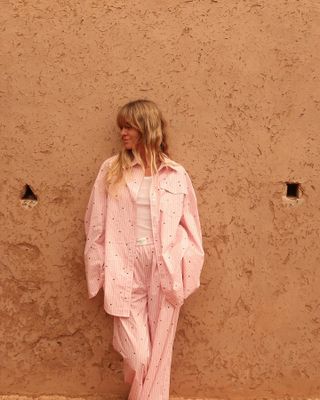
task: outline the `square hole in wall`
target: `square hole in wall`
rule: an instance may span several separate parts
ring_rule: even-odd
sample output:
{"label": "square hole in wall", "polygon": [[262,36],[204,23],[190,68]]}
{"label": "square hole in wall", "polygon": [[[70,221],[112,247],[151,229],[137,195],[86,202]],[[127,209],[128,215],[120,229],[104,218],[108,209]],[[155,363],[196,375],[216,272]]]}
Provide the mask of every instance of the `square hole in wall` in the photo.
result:
{"label": "square hole in wall", "polygon": [[300,196],[301,191],[300,190],[300,184],[296,182],[286,182],[286,195],[287,197],[292,199],[299,198]]}

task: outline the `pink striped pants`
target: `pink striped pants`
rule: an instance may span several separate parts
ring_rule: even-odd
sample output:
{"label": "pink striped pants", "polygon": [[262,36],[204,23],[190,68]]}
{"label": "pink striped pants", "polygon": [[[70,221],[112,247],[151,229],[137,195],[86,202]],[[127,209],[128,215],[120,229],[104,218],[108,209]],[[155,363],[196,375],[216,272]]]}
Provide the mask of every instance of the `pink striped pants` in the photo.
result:
{"label": "pink striped pants", "polygon": [[129,317],[120,317],[114,316],[113,337],[113,348],[123,356],[124,381],[130,385],[128,400],[169,400],[169,392],[173,344],[181,306],[176,308],[167,301],[160,287],[160,279],[153,244],[136,245],[133,280],[131,309]]}

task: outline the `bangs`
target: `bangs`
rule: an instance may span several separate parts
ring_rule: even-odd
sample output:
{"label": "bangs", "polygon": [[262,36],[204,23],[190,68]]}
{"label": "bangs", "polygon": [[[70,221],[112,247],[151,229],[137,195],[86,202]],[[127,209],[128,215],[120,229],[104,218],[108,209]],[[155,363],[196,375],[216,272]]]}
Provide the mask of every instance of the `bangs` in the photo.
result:
{"label": "bangs", "polygon": [[120,129],[122,129],[125,125],[129,125],[134,128],[137,129],[139,129],[138,125],[134,117],[133,109],[127,106],[123,106],[119,111],[117,117],[117,124]]}

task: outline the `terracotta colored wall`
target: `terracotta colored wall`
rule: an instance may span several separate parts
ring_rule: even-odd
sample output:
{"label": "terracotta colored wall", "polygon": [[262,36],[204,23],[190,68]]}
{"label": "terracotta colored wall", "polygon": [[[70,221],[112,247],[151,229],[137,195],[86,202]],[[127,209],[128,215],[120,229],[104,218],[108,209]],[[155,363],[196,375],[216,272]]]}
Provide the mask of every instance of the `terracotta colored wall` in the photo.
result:
{"label": "terracotta colored wall", "polygon": [[[2,34],[1,81],[1,214],[0,394],[57,394],[80,396],[127,393],[122,381],[121,359],[111,347],[112,319],[102,309],[102,294],[92,300],[87,299],[83,260],[83,216],[91,187],[100,163],[120,147],[114,120],[117,107],[132,98],[147,97],[158,102],[171,126],[171,156],[185,166],[192,176],[197,191],[206,255],[201,288],[183,305],[175,343],[171,393],[180,396],[203,396],[235,399],[320,396],[319,206],[320,10],[318,1],[286,0],[110,1],[57,1],[5,1],[1,5]],[[285,197],[285,181],[301,182],[302,196],[295,201]],[[39,198],[33,207],[20,203],[24,184],[29,184]]]}

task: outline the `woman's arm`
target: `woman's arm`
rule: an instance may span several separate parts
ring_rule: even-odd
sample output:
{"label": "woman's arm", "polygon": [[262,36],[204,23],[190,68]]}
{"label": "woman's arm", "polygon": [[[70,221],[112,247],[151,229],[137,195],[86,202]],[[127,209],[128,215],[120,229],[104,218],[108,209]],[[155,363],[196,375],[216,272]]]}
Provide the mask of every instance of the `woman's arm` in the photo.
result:
{"label": "woman's arm", "polygon": [[84,221],[86,240],[84,251],[85,273],[86,273],[87,285],[89,298],[95,297],[103,285],[104,275],[105,236],[105,225],[107,201],[107,194],[105,190],[105,182],[104,178],[107,170],[106,162],[103,162],[93,185],[85,214],[85,219]]}
{"label": "woman's arm", "polygon": [[200,285],[200,276],[204,260],[204,252],[202,242],[202,234],[197,204],[197,198],[190,178],[187,172],[185,172],[187,187],[187,193],[184,198],[183,213],[180,223],[187,231],[189,239],[189,245],[182,259],[182,274],[184,290],[184,297],[185,299],[197,289]]}

